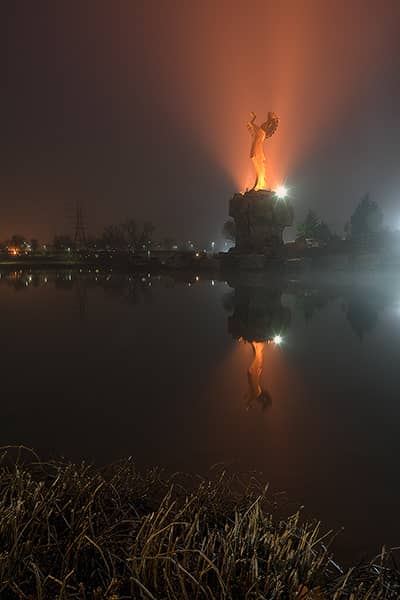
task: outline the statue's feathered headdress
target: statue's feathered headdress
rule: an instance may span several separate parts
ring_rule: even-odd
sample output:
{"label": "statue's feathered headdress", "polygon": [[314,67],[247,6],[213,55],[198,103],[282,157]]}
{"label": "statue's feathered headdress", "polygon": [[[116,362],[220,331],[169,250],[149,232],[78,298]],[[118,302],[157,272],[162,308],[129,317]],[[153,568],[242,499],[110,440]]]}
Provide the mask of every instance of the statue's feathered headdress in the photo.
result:
{"label": "statue's feathered headdress", "polygon": [[261,128],[265,131],[266,135],[266,139],[270,137],[274,134],[277,129],[279,122],[279,118],[277,114],[273,112],[269,112],[267,121],[265,121],[262,125],[261,123]]}

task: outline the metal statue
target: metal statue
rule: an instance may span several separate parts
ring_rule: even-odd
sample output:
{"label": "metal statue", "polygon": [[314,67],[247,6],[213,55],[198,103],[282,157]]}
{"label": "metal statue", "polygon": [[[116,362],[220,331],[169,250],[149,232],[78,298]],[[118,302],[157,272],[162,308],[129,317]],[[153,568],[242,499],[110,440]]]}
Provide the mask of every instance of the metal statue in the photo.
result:
{"label": "metal statue", "polygon": [[252,144],[250,154],[250,158],[252,159],[256,173],[256,180],[253,189],[256,190],[266,190],[267,186],[266,177],[265,158],[263,146],[265,140],[273,135],[278,127],[279,117],[273,112],[269,112],[267,120],[259,126],[255,122],[256,118],[256,114],[252,112],[251,115],[251,120],[247,123],[247,127],[252,137]]}

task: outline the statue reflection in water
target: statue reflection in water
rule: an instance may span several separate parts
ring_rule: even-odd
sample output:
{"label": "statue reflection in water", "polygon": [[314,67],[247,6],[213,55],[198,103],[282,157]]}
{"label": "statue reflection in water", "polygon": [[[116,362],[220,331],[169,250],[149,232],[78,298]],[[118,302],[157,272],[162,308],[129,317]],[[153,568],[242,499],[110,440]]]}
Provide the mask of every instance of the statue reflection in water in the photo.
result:
{"label": "statue reflection in water", "polygon": [[289,326],[291,318],[290,309],[282,304],[282,287],[277,284],[273,285],[262,280],[248,283],[242,281],[228,282],[235,289],[230,300],[230,308],[232,313],[228,319],[228,328],[231,335],[240,342],[250,343],[252,350],[252,360],[247,372],[248,386],[246,397],[247,409],[258,403],[265,410],[272,402],[270,391],[261,385],[261,378],[263,370],[266,347],[270,345],[278,345],[282,342],[283,337]]}
{"label": "statue reflection in water", "polygon": [[248,392],[246,396],[247,410],[257,401],[264,410],[266,408],[273,402],[269,391],[265,388],[261,387],[260,381],[263,368],[265,347],[268,342],[262,342],[252,341],[250,342],[253,352],[253,359],[248,370],[247,377],[248,375]]}

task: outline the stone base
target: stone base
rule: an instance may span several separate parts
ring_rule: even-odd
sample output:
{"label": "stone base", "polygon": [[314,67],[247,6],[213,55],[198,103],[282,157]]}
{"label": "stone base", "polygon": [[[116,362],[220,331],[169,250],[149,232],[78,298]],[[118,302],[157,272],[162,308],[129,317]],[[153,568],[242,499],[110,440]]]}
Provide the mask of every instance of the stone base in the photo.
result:
{"label": "stone base", "polygon": [[233,313],[228,319],[228,331],[236,339],[241,339],[251,342],[263,342],[273,338],[276,334],[283,335],[288,328],[291,320],[291,310],[282,304],[283,285],[277,282],[273,285],[264,281],[264,285],[250,285],[241,282],[229,283],[234,289],[234,293],[232,301]]}
{"label": "stone base", "polygon": [[[263,190],[253,190],[243,193],[236,193],[230,201],[229,214],[235,221],[236,229],[236,244],[232,252],[243,255],[251,255],[272,258],[278,258],[284,256],[282,235],[285,227],[292,225],[294,216],[293,209],[288,200],[278,198],[274,192]],[[253,258],[249,262],[255,264],[261,260]],[[261,268],[256,266],[253,268]]]}

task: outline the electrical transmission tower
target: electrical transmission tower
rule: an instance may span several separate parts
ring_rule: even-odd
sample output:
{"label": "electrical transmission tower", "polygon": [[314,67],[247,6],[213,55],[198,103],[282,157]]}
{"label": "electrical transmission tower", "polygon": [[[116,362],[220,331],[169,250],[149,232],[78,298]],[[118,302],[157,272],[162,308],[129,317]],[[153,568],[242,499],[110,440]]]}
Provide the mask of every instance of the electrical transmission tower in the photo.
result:
{"label": "electrical transmission tower", "polygon": [[75,215],[74,222],[74,242],[77,247],[81,247],[86,245],[87,240],[87,236],[86,234],[87,228],[84,221],[83,214],[82,206],[80,202],[77,202]]}

